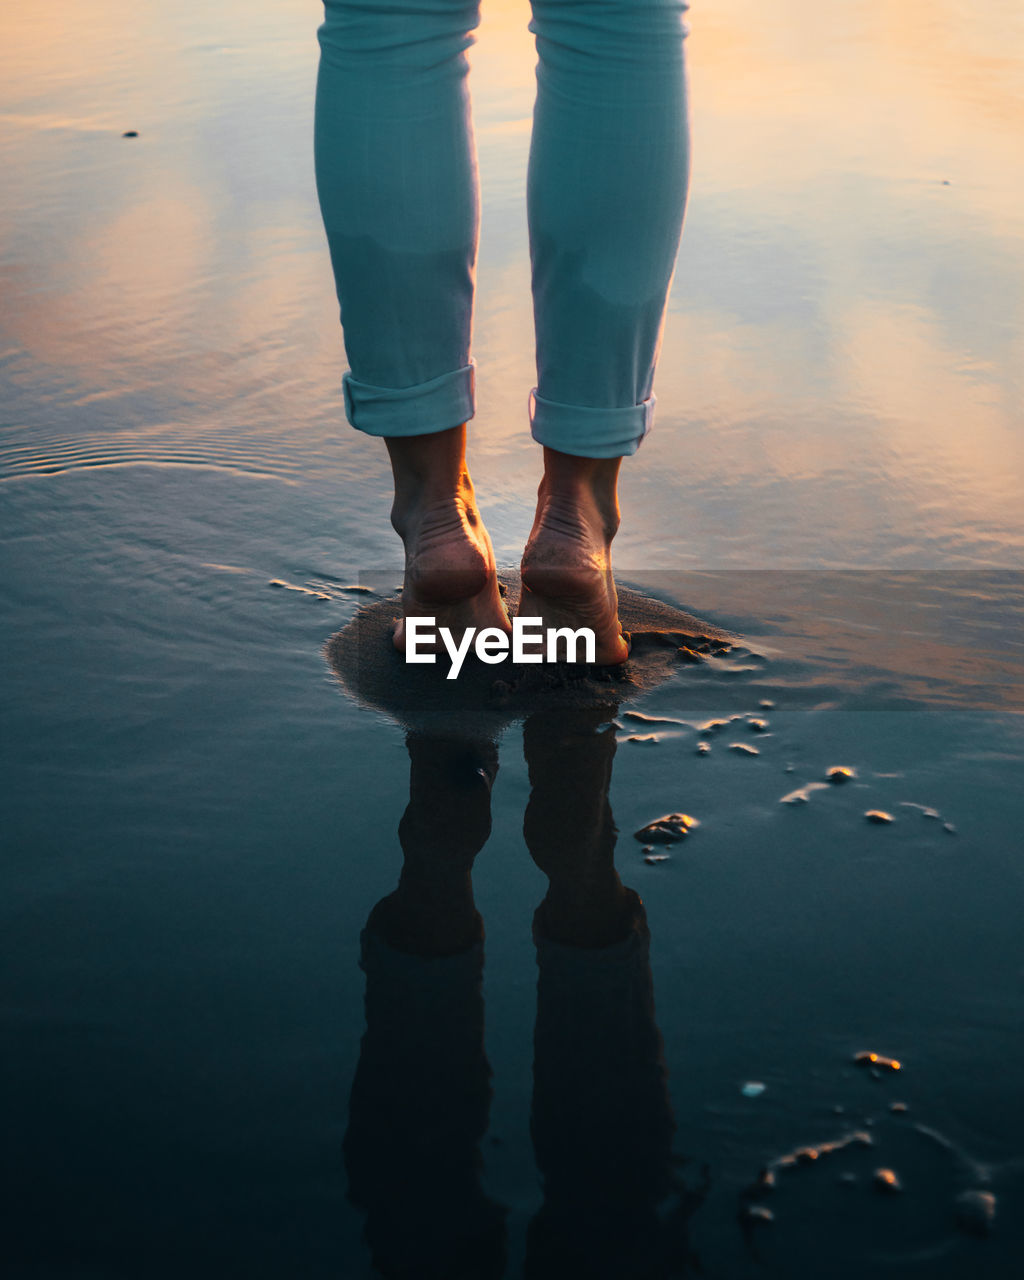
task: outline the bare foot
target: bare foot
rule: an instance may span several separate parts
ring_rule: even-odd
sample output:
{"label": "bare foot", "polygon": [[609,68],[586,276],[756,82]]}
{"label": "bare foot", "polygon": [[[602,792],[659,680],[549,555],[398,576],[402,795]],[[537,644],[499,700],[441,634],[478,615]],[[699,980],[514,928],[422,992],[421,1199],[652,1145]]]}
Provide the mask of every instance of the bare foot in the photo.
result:
{"label": "bare foot", "polygon": [[395,479],[395,496],[391,519],[405,547],[405,573],[402,599],[404,616],[396,623],[394,646],[404,652],[406,616],[435,617],[437,627],[447,627],[457,634],[467,627],[497,627],[507,632],[512,629],[498,588],[493,548],[476,506],[474,490],[464,459],[465,426],[423,436],[386,439]]}
{"label": "bare foot", "polygon": [[611,544],[619,525],[617,478],[621,459],[591,459],[562,454],[545,447],[545,474],[539,488],[537,512],[522,560],[522,594],[518,613],[525,617],[540,617],[544,627],[587,627],[595,630],[597,663],[610,665],[625,662],[629,649],[621,631],[617,611],[617,596],[611,566]]}

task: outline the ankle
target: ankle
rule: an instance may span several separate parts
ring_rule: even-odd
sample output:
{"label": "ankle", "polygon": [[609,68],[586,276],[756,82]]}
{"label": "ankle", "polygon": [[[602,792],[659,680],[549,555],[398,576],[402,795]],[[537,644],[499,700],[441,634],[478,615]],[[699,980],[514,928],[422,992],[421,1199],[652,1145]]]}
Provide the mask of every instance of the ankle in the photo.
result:
{"label": "ankle", "polygon": [[544,453],[545,470],[538,489],[538,514],[565,512],[574,512],[578,518],[589,524],[598,521],[606,542],[611,542],[619,528],[620,518],[617,491],[617,483],[621,458],[595,459],[563,454],[545,446]]}
{"label": "ankle", "polygon": [[400,483],[396,477],[395,493],[390,515],[392,527],[404,541],[410,537],[415,538],[424,526],[435,528],[438,532],[451,531],[462,526],[464,517],[470,526],[475,526],[479,520],[475,499],[475,493],[469,475],[465,474],[453,483],[434,477],[419,486],[412,483]]}
{"label": "ankle", "polygon": [[385,438],[393,473],[395,495],[392,520],[406,520],[423,508],[460,498],[470,506],[473,502],[473,489],[465,459],[465,424],[457,427],[420,436]]}

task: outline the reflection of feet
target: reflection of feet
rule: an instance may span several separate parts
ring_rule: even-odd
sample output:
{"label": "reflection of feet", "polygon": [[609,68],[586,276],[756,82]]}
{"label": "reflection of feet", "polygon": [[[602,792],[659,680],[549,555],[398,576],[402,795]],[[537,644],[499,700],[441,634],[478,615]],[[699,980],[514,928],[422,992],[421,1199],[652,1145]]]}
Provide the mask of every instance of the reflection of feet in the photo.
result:
{"label": "reflection of feet", "polygon": [[628,648],[620,628],[617,611],[617,596],[611,566],[611,544],[620,522],[614,484],[619,461],[570,458],[545,449],[546,473],[539,490],[537,512],[522,562],[522,595],[518,613],[524,617],[541,617],[544,627],[591,628],[595,631],[597,664],[620,664],[628,658]]}
{"label": "reflection of feet", "polygon": [[484,938],[483,920],[474,904],[466,876],[466,892],[454,892],[449,899],[438,893],[426,898],[409,892],[407,887],[403,886],[380,900],[373,909],[368,920],[368,927],[379,934],[393,948],[404,953],[424,957],[439,957],[463,953]]}
{"label": "reflection of feet", "polygon": [[394,642],[398,650],[405,650],[404,617],[422,616],[435,618],[437,627],[449,627],[457,636],[467,627],[496,627],[509,632],[510,624],[499,592],[492,546],[476,506],[473,486],[462,456],[463,429],[388,443],[397,482],[391,522],[402,539],[406,555],[402,618],[395,627]]}

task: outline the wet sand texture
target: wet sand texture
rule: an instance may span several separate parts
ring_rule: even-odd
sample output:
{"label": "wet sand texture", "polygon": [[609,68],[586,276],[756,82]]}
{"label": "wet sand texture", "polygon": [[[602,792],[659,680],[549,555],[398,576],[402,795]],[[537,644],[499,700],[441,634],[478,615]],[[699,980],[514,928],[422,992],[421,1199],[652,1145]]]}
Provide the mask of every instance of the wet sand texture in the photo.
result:
{"label": "wet sand texture", "polygon": [[[727,653],[736,639],[727,632],[684,611],[619,584],[620,623],[631,639],[630,661],[616,668],[563,664],[514,665],[509,661],[489,666],[470,656],[455,680],[446,679],[450,661],[443,651],[435,664],[407,664],[393,646],[391,635],[401,602],[397,594],[367,606],[326,643],[325,655],[346,691],[364,705],[385,712],[406,727],[423,730],[464,726],[476,732],[498,733],[511,722],[543,710],[608,705],[611,715],[620,703],[643,694],[672,675],[696,653]],[[519,573],[501,572],[509,614],[516,615],[519,599]]]}

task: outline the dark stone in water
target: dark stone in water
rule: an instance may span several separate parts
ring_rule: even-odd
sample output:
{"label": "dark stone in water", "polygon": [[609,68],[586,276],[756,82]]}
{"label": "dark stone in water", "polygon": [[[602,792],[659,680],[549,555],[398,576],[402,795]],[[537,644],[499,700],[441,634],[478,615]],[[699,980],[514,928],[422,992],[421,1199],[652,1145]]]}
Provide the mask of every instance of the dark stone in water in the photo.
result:
{"label": "dark stone in water", "polygon": [[891,814],[881,810],[869,810],[865,812],[865,818],[872,823],[881,825],[886,824],[891,824],[894,820]]}
{"label": "dark stone in water", "polygon": [[758,749],[745,743],[736,742],[729,745],[729,750],[736,752],[738,754],[749,756],[756,756],[760,754]]}
{"label": "dark stone in water", "polygon": [[988,1191],[972,1189],[959,1194],[955,1202],[956,1221],[961,1230],[976,1236],[984,1236],[990,1233],[994,1225],[997,1203],[995,1195]]}
{"label": "dark stone in water", "polygon": [[656,820],[634,833],[634,838],[644,844],[665,844],[678,842],[686,838],[692,828],[698,825],[697,820],[686,814],[675,813]]}
{"label": "dark stone in water", "polygon": [[709,754],[711,750],[710,744],[702,741],[697,744],[696,753],[700,756],[705,756]]}
{"label": "dark stone in water", "polygon": [[892,1169],[882,1167],[875,1170],[873,1176],[873,1184],[878,1191],[885,1193],[893,1193],[902,1191],[902,1185],[898,1176]]}
{"label": "dark stone in water", "polygon": [[828,769],[826,773],[826,779],[832,784],[839,785],[847,782],[855,776],[854,772],[851,768],[843,766],[835,766]]}
{"label": "dark stone in water", "polygon": [[889,1109],[892,1114],[904,1114],[908,1111],[908,1107],[906,1103],[898,1101],[894,1101],[890,1105]]}
{"label": "dark stone in water", "polygon": [[748,725],[752,732],[762,733],[766,731],[769,726],[766,720],[759,718],[754,718],[748,721]]}
{"label": "dark stone in water", "polygon": [[686,646],[680,646],[677,650],[677,655],[680,661],[692,664],[704,662],[704,660],[702,656]]}
{"label": "dark stone in water", "polygon": [[138,131],[134,130],[128,130],[122,133],[122,138],[135,138],[139,137]]}
{"label": "dark stone in water", "polygon": [[771,1224],[774,1220],[774,1214],[771,1209],[761,1205],[751,1204],[745,1206],[741,1212],[741,1220],[745,1223],[750,1225]]}

